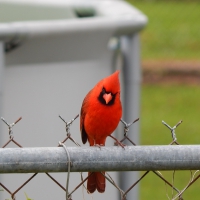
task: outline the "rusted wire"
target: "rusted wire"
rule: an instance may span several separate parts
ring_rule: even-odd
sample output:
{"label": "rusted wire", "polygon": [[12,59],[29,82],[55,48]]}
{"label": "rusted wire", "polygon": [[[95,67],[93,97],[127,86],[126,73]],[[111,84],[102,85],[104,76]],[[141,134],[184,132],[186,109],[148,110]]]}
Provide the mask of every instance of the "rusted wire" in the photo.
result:
{"label": "rusted wire", "polygon": [[59,188],[61,188],[65,191],[67,190],[55,179],[48,173],[45,174],[59,186],[61,187]]}
{"label": "rusted wire", "polygon": [[86,180],[88,180],[88,178],[94,173],[90,173],[87,177],[78,184],[68,195],[69,196],[70,196],[82,185],[83,185]]}
{"label": "rusted wire", "polygon": [[128,192],[136,185],[150,172],[148,171],[147,171],[133,184],[124,194],[124,196],[127,195]]}
{"label": "rusted wire", "polygon": [[2,187],[3,188],[10,194],[12,194],[12,193],[6,186],[1,183],[0,184]]}
{"label": "rusted wire", "polygon": [[174,127],[170,127],[166,122],[162,121],[163,124],[169,129],[170,129],[173,140],[173,142],[176,142],[177,138],[176,139],[175,129],[184,121],[180,120]]}
{"label": "rusted wire", "polygon": [[15,191],[12,193],[11,197],[13,198],[16,193],[20,190],[31,180],[38,174],[36,173],[34,174],[26,181]]}
{"label": "rusted wire", "polygon": [[122,198],[124,195],[124,191],[118,186],[110,175],[106,172],[106,173],[108,176],[108,177],[103,173],[101,171],[101,174],[114,186],[120,193]]}
{"label": "rusted wire", "polygon": [[1,147],[4,148],[11,142],[15,143],[18,147],[22,148],[22,147],[18,142],[14,140],[13,129],[14,125],[18,123],[22,118],[23,117],[19,117],[15,122],[10,124],[2,117],[1,118],[1,119],[8,127],[9,140]]}
{"label": "rusted wire", "polygon": [[12,139],[10,139],[1,147],[4,148],[11,142],[12,142]]}

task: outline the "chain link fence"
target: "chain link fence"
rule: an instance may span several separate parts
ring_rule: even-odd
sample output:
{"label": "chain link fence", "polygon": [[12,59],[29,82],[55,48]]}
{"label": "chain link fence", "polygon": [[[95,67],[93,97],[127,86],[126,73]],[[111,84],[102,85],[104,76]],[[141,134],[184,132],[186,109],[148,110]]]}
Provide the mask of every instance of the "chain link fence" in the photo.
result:
{"label": "chain link fence", "polygon": [[[175,181],[175,170],[173,171],[172,178],[172,182],[168,181],[168,177],[165,177],[161,172],[156,170],[152,171],[148,170],[148,171],[143,172],[137,181],[132,183],[132,185],[124,191],[120,188],[116,182],[109,173],[103,174],[109,183],[113,185],[120,194],[120,199],[123,200],[127,199],[126,196],[131,190],[147,176],[152,172],[156,178],[157,177],[165,184],[166,188],[163,194],[167,194],[167,198],[173,200],[177,199],[182,200],[184,193],[200,178],[199,170],[193,171],[190,170],[190,176],[187,183],[182,190],[177,187]],[[70,157],[69,150],[67,147],[69,147],[71,142],[80,148],[82,146],[76,142],[73,138],[73,134],[70,133],[70,127],[75,119],[78,118],[78,114],[76,117],[68,122],[65,121],[63,117],[59,116],[61,120],[65,123],[65,128],[67,135],[62,141],[58,143],[58,147],[63,147],[67,156],[66,164],[67,172],[67,178],[66,185],[64,185],[54,178],[49,172],[45,172],[48,178],[61,188],[66,195],[66,200],[69,200],[73,199],[73,194],[76,192],[80,192],[78,188],[82,187],[83,198],[84,200],[84,190],[88,194],[86,187],[84,185],[88,178],[88,176],[84,177],[82,173],[80,173],[81,180],[76,187],[69,191],[70,177],[70,169],[73,168],[73,162]],[[33,174],[26,180],[20,185],[16,185],[17,189],[11,190],[8,185],[6,185],[2,182],[0,182],[1,192],[7,192],[12,200],[16,200],[19,192],[21,192],[23,187],[31,182],[35,177],[39,175],[37,167],[32,163],[31,165],[25,161],[25,170],[19,167],[15,172],[15,165],[12,169],[8,169],[11,161],[9,159],[9,152],[6,159],[7,163],[0,162],[0,167],[1,173],[7,171],[11,170],[13,174],[13,172],[19,173],[18,170],[22,173],[28,171],[27,166],[32,167],[32,170],[35,169],[36,173]],[[129,135],[134,133],[129,133],[129,128],[140,119],[139,118],[130,123],[126,123],[122,118],[121,121],[124,127],[124,135],[120,142],[115,138],[111,136],[115,143],[113,144],[119,148],[123,149],[124,155],[126,155],[126,148],[128,147],[122,145],[125,140],[127,140],[133,145],[131,146],[136,146],[135,142],[130,139]],[[171,159],[174,163],[170,168],[169,165],[164,159],[164,165],[160,164],[163,160],[153,163],[144,162],[144,168],[149,168],[147,167],[158,169],[170,169],[175,168],[184,169],[184,166],[176,166],[179,161],[181,164],[181,160],[172,160],[176,158],[177,151]],[[3,149],[9,147],[9,143],[14,143],[18,148],[23,148],[19,142],[14,139],[13,127],[23,118],[21,117],[14,122],[10,124],[3,118],[1,118],[3,122],[7,125],[9,138],[1,148]],[[171,145],[180,145],[177,138],[175,131],[178,126],[181,125],[182,121],[180,121],[173,127],[169,126],[166,122],[162,121],[163,125],[165,125],[169,130],[171,134],[172,140],[169,144],[169,150]],[[123,164],[123,160],[120,156],[116,159],[119,160],[118,164],[120,165],[120,158]],[[142,158],[141,161],[135,164],[142,167]],[[191,169],[195,169],[194,164],[191,160]],[[19,164],[20,166],[20,161],[16,162],[16,169]],[[186,154],[181,156],[186,158],[186,162],[188,162]],[[112,159],[110,157],[108,162],[112,163]],[[27,199],[31,198],[25,193]],[[141,147],[141,149],[144,148],[144,154],[145,156],[145,147]],[[1,160],[5,159],[4,154],[3,155]],[[89,164],[95,166],[95,162]],[[193,152],[190,149],[191,157]],[[107,167],[106,165],[102,167],[105,169]],[[159,153],[158,149],[153,152],[158,151],[158,155]],[[150,154],[147,150],[146,154]],[[127,170],[125,166],[123,170]],[[95,150],[95,153],[100,152]],[[100,151],[101,152],[101,148],[105,148],[101,146]],[[96,167],[89,167],[95,169],[95,168]],[[190,166],[190,162],[187,167]],[[43,172],[46,169],[42,169]],[[156,185],[155,187],[155,193],[156,191]],[[116,154],[115,156],[120,154]]]}

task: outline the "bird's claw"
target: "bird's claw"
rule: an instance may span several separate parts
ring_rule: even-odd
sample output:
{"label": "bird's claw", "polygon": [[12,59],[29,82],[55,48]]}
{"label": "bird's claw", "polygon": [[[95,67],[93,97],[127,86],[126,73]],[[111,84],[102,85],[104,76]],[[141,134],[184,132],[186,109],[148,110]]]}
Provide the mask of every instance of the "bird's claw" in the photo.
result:
{"label": "bird's claw", "polygon": [[95,147],[97,147],[101,149],[102,146],[105,146],[102,144],[94,144]]}

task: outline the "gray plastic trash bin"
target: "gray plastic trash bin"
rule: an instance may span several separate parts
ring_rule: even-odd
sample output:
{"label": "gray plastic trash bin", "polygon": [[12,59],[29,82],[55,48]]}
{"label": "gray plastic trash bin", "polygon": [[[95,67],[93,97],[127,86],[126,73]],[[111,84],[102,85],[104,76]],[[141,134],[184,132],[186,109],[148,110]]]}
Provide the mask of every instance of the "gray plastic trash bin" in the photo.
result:
{"label": "gray plastic trash bin", "polygon": [[[123,100],[123,118],[129,122],[139,117],[140,83],[141,79],[140,72],[140,53],[138,32],[148,23],[145,15],[125,2],[121,1],[51,1],[46,2],[32,0],[25,3],[18,1],[0,1],[0,85],[0,113],[10,124],[22,115],[22,119],[14,128],[14,137],[23,147],[46,146],[57,146],[58,142],[65,137],[65,124],[57,117],[60,113],[67,121],[76,116],[80,111],[81,104],[85,95],[97,81],[113,72],[117,68],[121,68],[121,76]],[[32,199],[64,199],[66,194],[44,174],[39,174],[16,195],[17,199],[25,199],[24,192]],[[15,191],[30,175],[7,174],[1,176],[1,182],[7,186],[11,191]],[[111,198],[116,200],[119,196],[118,191],[107,182],[106,192],[102,194],[94,193],[94,199]],[[123,172],[120,187],[125,190],[132,184],[137,175],[132,172],[127,173]],[[76,120],[71,128],[72,137],[80,143],[79,120]],[[0,147],[8,140],[6,124],[0,123],[1,132],[0,137]],[[80,182],[80,173],[72,173],[70,180],[70,191]],[[52,174],[64,187],[66,179],[66,173]],[[134,132],[133,140],[138,144],[139,122],[130,129]],[[128,199],[138,199],[137,187],[128,194]],[[81,188],[72,195],[73,199],[79,199],[83,196]],[[1,199],[10,198],[7,191],[0,192]],[[106,145],[113,145],[113,140],[109,139]],[[113,172],[112,177],[116,180],[118,174]],[[118,134],[122,137],[122,129]],[[74,146],[69,141],[67,145]],[[90,197],[84,192],[87,199]]]}

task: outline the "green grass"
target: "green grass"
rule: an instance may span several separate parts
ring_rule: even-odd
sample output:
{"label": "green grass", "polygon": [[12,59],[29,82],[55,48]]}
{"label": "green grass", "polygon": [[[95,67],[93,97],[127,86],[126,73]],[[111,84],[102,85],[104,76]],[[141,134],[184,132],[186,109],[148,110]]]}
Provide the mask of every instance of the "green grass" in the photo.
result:
{"label": "green grass", "polygon": [[143,30],[141,34],[142,42],[142,58],[145,59],[189,59],[193,60],[196,59],[200,60],[200,26],[199,22],[200,16],[200,2],[182,1],[146,1],[128,0],[129,4],[130,3],[139,9],[145,14],[146,14],[149,20],[147,27]]}
{"label": "green grass", "polygon": [[[197,86],[188,86],[186,85],[182,86],[178,85],[170,86],[148,85],[144,85],[142,88],[141,118],[141,145],[168,145],[172,140],[170,131],[160,122],[163,120],[169,124],[170,126],[174,126],[179,120],[183,120],[183,123],[178,127],[176,131],[176,135],[180,144],[200,144],[200,125],[199,121],[200,109],[200,88]],[[166,192],[166,187],[164,182],[151,172],[141,181],[140,196],[140,200],[155,199],[167,199]],[[175,175],[175,186],[181,190],[189,181],[190,177],[190,171],[177,171]],[[183,195],[183,199],[199,199],[199,185],[200,179],[195,184],[190,187]],[[161,172],[168,181],[172,182],[172,172]],[[167,188],[169,196],[171,198],[172,191],[168,186]]]}

